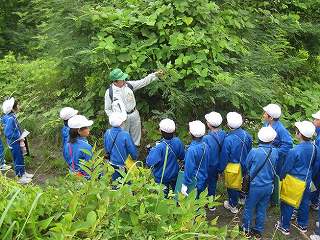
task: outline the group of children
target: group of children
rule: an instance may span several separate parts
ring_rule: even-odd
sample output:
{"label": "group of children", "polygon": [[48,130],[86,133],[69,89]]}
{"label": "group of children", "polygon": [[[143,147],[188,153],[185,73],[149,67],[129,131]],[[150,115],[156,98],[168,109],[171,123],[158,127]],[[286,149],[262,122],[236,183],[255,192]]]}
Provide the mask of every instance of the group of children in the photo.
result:
{"label": "group of children", "polygon": [[[290,223],[295,210],[297,214],[297,228],[303,233],[307,232],[310,204],[313,209],[318,209],[320,172],[320,154],[319,149],[320,137],[318,133],[315,145],[312,140],[315,133],[320,131],[320,112],[313,115],[315,122],[304,121],[295,123],[297,139],[301,142],[293,148],[292,138],[288,130],[284,127],[279,119],[281,115],[281,107],[275,104],[270,104],[263,108],[263,116],[265,123],[258,133],[259,144],[256,148],[252,148],[252,136],[242,128],[243,120],[241,114],[234,112],[228,113],[226,117],[229,130],[228,133],[221,129],[222,117],[218,112],[212,112],[205,115],[206,124],[197,120],[189,123],[189,130],[192,140],[186,151],[181,140],[175,136],[176,127],[174,121],[170,119],[163,119],[159,125],[162,138],[156,145],[149,150],[146,160],[147,166],[151,168],[156,182],[164,186],[164,191],[166,198],[170,190],[175,191],[181,188],[181,193],[186,196],[195,188],[197,192],[197,198],[208,187],[208,196],[215,196],[218,178],[223,172],[228,194],[228,200],[224,202],[224,207],[234,214],[239,212],[238,205],[240,199],[245,199],[245,204],[241,228],[247,237],[259,239],[263,233],[266,214],[272,193],[274,192],[277,178],[281,179],[283,189],[289,188],[289,194],[284,191],[281,192],[281,217],[276,226],[284,235],[290,235]],[[93,123],[84,117],[77,115],[77,110],[66,108],[61,111],[61,117],[66,121],[63,133],[70,132],[64,136],[71,139],[65,141],[64,154],[70,169],[78,174],[88,177],[87,173],[81,168],[80,159],[89,160],[92,156],[92,148],[85,139],[89,133],[88,129]],[[115,112],[108,117],[111,128],[107,130],[104,136],[104,147],[110,165],[115,169],[111,180],[115,181],[122,177],[121,172],[127,172],[126,162],[129,157],[136,161],[139,155],[130,134],[121,128],[126,120],[126,114]],[[177,181],[181,168],[178,164],[182,162],[184,166],[182,186],[177,187]],[[245,193],[240,190],[246,175],[249,180],[249,190]],[[313,235],[312,239],[317,239],[318,235]],[[255,222],[251,221],[255,214]],[[209,130],[206,135],[206,125]],[[210,212],[216,209],[210,207]],[[316,191],[312,192],[312,185]]]}
{"label": "group of children", "polygon": [[[242,128],[243,120],[241,114],[234,112],[229,112],[226,117],[229,132],[225,132],[221,127],[223,120],[219,113],[213,112],[205,115],[206,125],[198,120],[189,123],[189,132],[193,140],[186,150],[181,140],[175,135],[176,127],[174,121],[170,119],[163,119],[158,126],[163,138],[149,150],[146,160],[146,165],[151,168],[156,182],[164,186],[164,193],[167,198],[169,190],[181,189],[181,193],[186,196],[195,188],[197,192],[197,199],[208,187],[208,196],[215,196],[218,178],[223,173],[229,199],[224,202],[224,207],[234,214],[239,212],[238,206],[241,199],[245,199],[245,204],[241,228],[247,237],[260,239],[263,232],[267,208],[270,204],[270,198],[275,190],[277,178],[280,177],[282,189],[280,195],[281,218],[276,227],[285,235],[290,235],[290,223],[295,210],[297,214],[297,228],[302,232],[307,232],[310,205],[315,210],[319,209],[320,173],[320,111],[312,115],[315,121],[304,121],[295,123],[296,135],[300,142],[294,148],[291,135],[279,119],[281,115],[280,105],[270,104],[263,108],[264,125],[258,132],[259,146],[252,148],[253,137]],[[64,125],[62,129],[63,149],[63,155],[70,171],[75,174],[90,179],[88,171],[82,161],[90,161],[93,156],[92,147],[87,141],[93,121],[89,120],[84,116],[78,115],[78,111],[69,107],[61,109],[60,116],[64,121]],[[127,163],[128,159],[138,160],[138,151],[129,133],[122,128],[127,117],[124,113],[114,112],[108,117],[111,128],[104,133],[104,149],[109,163],[114,169],[112,176],[112,181],[117,181],[128,170]],[[2,123],[8,146],[12,153],[15,172],[21,183],[27,183],[31,181],[32,175],[25,172],[24,161],[22,147],[25,140],[15,114],[19,110],[18,103],[12,98],[3,102],[3,112]],[[1,169],[6,171],[9,167],[5,163],[2,151],[0,153]],[[182,176],[182,185],[177,189],[177,181],[180,172]],[[241,191],[246,178],[248,180],[248,191]],[[320,235],[311,235],[312,240],[320,239]],[[316,133],[316,142],[311,140]],[[4,148],[0,143],[0,151]],[[183,166],[183,172],[181,168],[181,162]]]}

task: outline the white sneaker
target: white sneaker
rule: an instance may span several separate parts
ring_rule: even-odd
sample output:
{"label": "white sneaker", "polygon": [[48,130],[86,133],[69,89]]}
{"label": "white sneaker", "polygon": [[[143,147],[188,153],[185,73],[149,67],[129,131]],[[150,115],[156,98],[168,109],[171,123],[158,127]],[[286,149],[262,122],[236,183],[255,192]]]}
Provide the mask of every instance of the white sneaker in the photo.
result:
{"label": "white sneaker", "polygon": [[31,182],[33,180],[31,178],[27,178],[27,177],[23,175],[20,179],[19,177],[18,183],[23,184],[27,184]]}
{"label": "white sneaker", "polygon": [[313,234],[315,235],[310,235],[310,240],[320,240],[320,235],[319,235]]}
{"label": "white sneaker", "polygon": [[236,207],[232,207],[229,203],[229,201],[224,201],[224,207],[229,210],[230,210],[231,213],[236,214],[239,212],[238,208]]}
{"label": "white sneaker", "polygon": [[23,176],[26,176],[28,178],[33,178],[34,174],[30,174],[26,172],[25,172]]}
{"label": "white sneaker", "polygon": [[9,165],[4,164],[0,166],[0,171],[6,171],[11,169],[11,166]]}

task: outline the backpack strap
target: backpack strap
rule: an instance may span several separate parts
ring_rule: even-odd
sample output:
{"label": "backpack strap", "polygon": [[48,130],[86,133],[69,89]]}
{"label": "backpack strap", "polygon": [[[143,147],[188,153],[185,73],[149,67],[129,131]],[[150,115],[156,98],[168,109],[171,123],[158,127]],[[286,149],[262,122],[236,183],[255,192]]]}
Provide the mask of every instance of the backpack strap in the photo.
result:
{"label": "backpack strap", "polygon": [[127,86],[133,91],[133,85],[131,83],[127,82],[126,81]]}
{"label": "backpack strap", "polygon": [[307,181],[308,175],[310,171],[311,165],[312,165],[314,161],[316,148],[314,144],[312,142],[312,153],[311,158],[309,164],[308,170],[306,175],[305,182]]}
{"label": "backpack strap", "polygon": [[254,176],[250,177],[250,181],[253,181],[258,174],[263,168],[266,164],[271,155],[272,151],[272,147],[271,147],[263,163],[263,164],[260,165],[260,166],[253,175]]}
{"label": "backpack strap", "polygon": [[203,143],[203,151],[199,165],[197,170],[195,178],[196,177],[197,179],[199,171],[204,157],[206,152],[206,144]]}
{"label": "backpack strap", "polygon": [[174,155],[177,160],[178,160],[178,159],[177,155],[170,144],[164,141],[163,141],[165,144],[171,151]]}
{"label": "backpack strap", "polygon": [[[111,100],[111,104],[113,101],[113,92],[112,83],[109,87],[109,96]],[[126,81],[126,85],[133,91],[133,87],[131,83],[127,82]]]}
{"label": "backpack strap", "polygon": [[245,148],[247,150],[246,142],[245,142],[247,137],[247,133],[244,131],[243,130],[244,136],[243,140],[236,134],[234,134],[242,143],[240,158],[240,162],[241,162],[243,154],[243,149]]}
{"label": "backpack strap", "polygon": [[166,145],[165,154],[164,164],[163,166],[161,178],[160,184],[162,184],[165,170],[166,170],[167,163],[168,157],[169,145]]}

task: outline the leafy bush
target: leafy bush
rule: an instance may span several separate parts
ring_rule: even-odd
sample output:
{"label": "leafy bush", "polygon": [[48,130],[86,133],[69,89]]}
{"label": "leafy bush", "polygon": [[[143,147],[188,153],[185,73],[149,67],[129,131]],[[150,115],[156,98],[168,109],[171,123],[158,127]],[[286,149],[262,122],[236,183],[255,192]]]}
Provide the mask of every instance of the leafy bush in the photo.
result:
{"label": "leafy bush", "polygon": [[[126,178],[131,184],[120,182],[115,190],[110,181],[113,168],[108,165],[102,167],[106,174],[99,180],[98,173],[102,171],[101,166],[102,159],[98,157],[93,160],[91,167],[97,168],[92,174],[93,178],[89,181],[72,176],[52,182],[45,188],[34,186],[28,186],[24,187],[0,175],[0,186],[3,190],[1,195],[0,208],[2,214],[0,220],[0,239],[173,239],[183,239],[197,236],[202,239],[225,237],[228,232],[214,226],[216,220],[209,223],[206,219],[204,205],[208,202],[204,193],[201,199],[196,201],[194,192],[187,198],[180,197],[179,207],[174,199],[165,199],[160,185],[155,184],[149,170],[142,169],[136,174],[129,173]],[[237,232],[232,232],[233,236],[237,237]]]}
{"label": "leafy bush", "polygon": [[[84,114],[96,120],[94,130],[95,136],[101,136],[107,125],[103,99],[105,91],[110,83],[107,75],[112,68],[119,67],[125,70],[132,79],[137,79],[158,68],[163,68],[167,71],[164,78],[137,92],[138,106],[144,119],[159,119],[165,116],[173,117],[183,127],[187,121],[197,118],[203,119],[203,114],[214,109],[224,113],[231,110],[241,111],[249,120],[260,126],[261,106],[271,102],[282,104],[285,115],[283,120],[287,123],[309,117],[311,112],[319,109],[319,42],[320,36],[318,20],[320,1],[239,1],[178,0],[170,1],[164,0],[146,1],[142,0],[118,1],[77,1],[73,0],[53,1],[31,0],[26,4],[24,0],[19,3],[13,2],[9,9],[16,7],[18,14],[17,23],[27,28],[35,28],[31,47],[29,34],[22,42],[22,46],[30,46],[32,51],[23,51],[27,57],[20,56],[17,52],[7,55],[0,63],[2,96],[14,93],[27,102],[32,102],[30,111],[34,121],[41,112],[46,120],[36,124],[41,126],[41,134],[52,137],[60,124],[57,118],[57,112],[63,105],[71,105],[78,108]],[[145,126],[148,141],[155,138],[153,131],[156,127],[155,121],[148,121]],[[5,53],[10,51],[15,43],[8,43]],[[6,22],[10,14],[2,15]]]}

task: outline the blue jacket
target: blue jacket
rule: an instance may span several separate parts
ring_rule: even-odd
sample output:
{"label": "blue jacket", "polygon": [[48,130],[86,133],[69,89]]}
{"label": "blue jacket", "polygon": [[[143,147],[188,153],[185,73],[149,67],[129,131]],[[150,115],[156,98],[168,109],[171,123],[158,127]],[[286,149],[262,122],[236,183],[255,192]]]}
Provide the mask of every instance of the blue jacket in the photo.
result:
{"label": "blue jacket", "polygon": [[223,172],[226,167],[228,163],[240,163],[244,174],[245,174],[245,161],[248,154],[252,147],[252,136],[244,130],[241,128],[237,128],[239,129],[231,130],[225,138],[222,148],[221,153],[219,169],[220,172]]}
{"label": "blue jacket", "polygon": [[320,155],[319,148],[315,147],[314,157],[310,165],[310,162],[314,145],[313,145],[311,141],[304,141],[297,145],[292,149],[288,152],[287,156],[280,173],[280,179],[284,179],[287,173],[304,181],[307,180],[307,183],[310,183],[312,176],[319,170],[320,160]]}
{"label": "blue jacket", "polygon": [[[104,135],[104,148],[106,153],[109,153],[110,157],[110,160],[111,164],[116,166],[121,167],[125,165],[125,162],[129,155],[130,154],[133,160],[137,160],[138,156],[138,153],[133,141],[129,133],[121,128],[120,127],[114,128],[116,127],[112,127],[112,128],[107,130]],[[112,144],[114,141],[115,140],[113,147],[112,148]]]}
{"label": "blue jacket", "polygon": [[63,156],[68,165],[69,165],[67,161],[67,157],[68,158],[64,150],[65,146],[68,144],[69,140],[69,132],[70,128],[68,126],[64,125],[62,129],[61,128],[62,142]]}
{"label": "blue jacket", "polygon": [[[313,177],[313,181],[316,187],[319,188],[320,188],[320,169],[316,171],[314,171]],[[315,144],[320,150],[320,128],[316,128],[316,137]]]}
{"label": "blue jacket", "polygon": [[[272,144],[274,147],[278,148],[279,152],[279,159],[284,159],[289,151],[293,146],[293,141],[291,136],[289,132],[283,125],[279,120],[275,121],[274,121],[272,125],[272,128],[276,131],[277,135],[275,139]],[[267,123],[264,124],[265,128],[266,127],[270,125]]]}
{"label": "blue jacket", "polygon": [[219,165],[220,161],[220,155],[222,148],[223,142],[225,138],[226,134],[224,130],[220,130],[216,132],[211,131],[205,136],[203,137],[203,141],[206,142],[209,147],[210,156],[209,163],[209,168],[214,168],[218,172]]}
{"label": "blue jacket", "polygon": [[318,146],[320,149],[320,128],[316,128],[316,138],[315,142],[316,146]]}
{"label": "blue jacket", "polygon": [[204,189],[206,185],[206,183],[208,176],[208,166],[210,157],[210,153],[208,145],[202,139],[198,140],[193,140],[190,145],[186,152],[184,161],[185,161],[184,175],[184,179],[183,184],[187,186],[189,186],[194,182],[192,181],[196,180],[196,185],[197,189]]}
{"label": "blue jacket", "polygon": [[62,142],[63,146],[65,146],[69,141],[69,134],[70,128],[67,126],[65,124],[61,130]]}
{"label": "blue jacket", "polygon": [[[251,179],[255,174],[255,178],[251,181],[250,186],[257,187],[267,187],[273,185],[274,177],[276,170],[276,164],[278,160],[278,150],[270,144],[259,144],[258,148],[253,148],[249,153],[246,160],[246,172],[250,174]],[[267,157],[272,147],[272,151],[268,159],[266,160]],[[258,173],[257,171],[261,168],[261,169]],[[265,165],[262,167],[263,163]]]}
{"label": "blue jacket", "polygon": [[13,143],[17,143],[22,133],[18,122],[15,114],[11,112],[12,113],[7,114],[2,117],[2,121],[4,130],[4,134],[6,138],[7,142],[10,148]]}
{"label": "blue jacket", "polygon": [[78,137],[75,143],[67,143],[64,148],[64,155],[66,156],[66,160],[69,166],[71,171],[78,172],[86,176],[88,176],[89,175],[85,172],[86,168],[82,166],[80,161],[88,161],[92,159],[93,155],[92,150],[92,146],[88,143],[87,139],[82,137]]}
{"label": "blue jacket", "polygon": [[168,156],[163,178],[162,183],[166,184],[173,180],[177,178],[179,170],[178,159],[183,160],[185,155],[184,145],[178,137],[175,137],[169,140],[162,139],[160,143],[154,147],[150,149],[150,151],[146,159],[146,164],[150,167],[152,167],[153,174],[157,183],[160,183],[161,181],[165,158],[167,145],[168,145]]}

